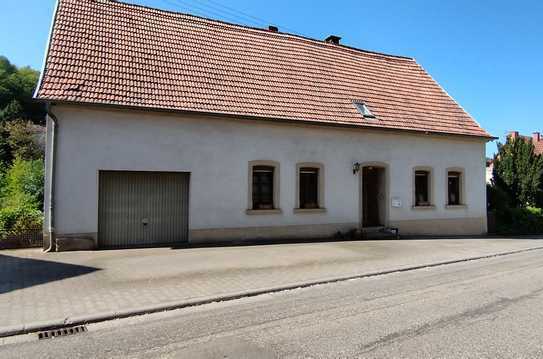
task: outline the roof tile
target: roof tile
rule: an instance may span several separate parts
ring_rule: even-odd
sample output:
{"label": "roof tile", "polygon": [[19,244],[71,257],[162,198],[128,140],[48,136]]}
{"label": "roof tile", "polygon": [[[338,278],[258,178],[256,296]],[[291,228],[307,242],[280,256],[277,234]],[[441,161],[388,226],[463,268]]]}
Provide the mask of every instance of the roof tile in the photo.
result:
{"label": "roof tile", "polygon": [[[370,52],[293,35],[246,27],[179,13],[165,11],[108,0],[60,0],[53,29],[43,78],[36,97],[43,100],[109,104],[172,110],[222,113],[247,116],[356,125],[361,126],[490,137],[413,59]],[[354,101],[363,101],[377,117],[369,123],[355,108]]]}

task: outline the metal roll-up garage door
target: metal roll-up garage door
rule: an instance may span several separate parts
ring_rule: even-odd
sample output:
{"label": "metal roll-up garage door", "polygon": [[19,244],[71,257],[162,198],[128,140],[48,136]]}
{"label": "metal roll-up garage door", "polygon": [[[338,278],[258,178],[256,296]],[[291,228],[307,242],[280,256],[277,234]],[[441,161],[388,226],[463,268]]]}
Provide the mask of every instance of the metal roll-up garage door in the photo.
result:
{"label": "metal roll-up garage door", "polygon": [[189,173],[157,172],[99,171],[99,195],[98,238],[99,246],[103,248],[118,247],[122,248],[172,244],[188,242],[188,219]]}

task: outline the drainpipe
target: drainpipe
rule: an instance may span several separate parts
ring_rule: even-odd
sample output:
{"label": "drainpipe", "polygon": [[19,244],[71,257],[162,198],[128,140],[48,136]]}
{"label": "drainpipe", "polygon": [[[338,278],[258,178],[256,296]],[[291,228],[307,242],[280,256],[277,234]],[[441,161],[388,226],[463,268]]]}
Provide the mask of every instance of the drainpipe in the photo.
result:
{"label": "drainpipe", "polygon": [[54,223],[54,206],[55,172],[56,144],[56,135],[58,124],[58,119],[51,110],[51,106],[48,102],[46,105],[46,112],[50,120],[51,142],[49,146],[50,150],[48,166],[49,191],[48,196],[49,199],[48,204],[48,226],[47,230],[49,239],[47,244],[45,241],[43,250],[46,252],[50,252],[55,250],[56,238]]}

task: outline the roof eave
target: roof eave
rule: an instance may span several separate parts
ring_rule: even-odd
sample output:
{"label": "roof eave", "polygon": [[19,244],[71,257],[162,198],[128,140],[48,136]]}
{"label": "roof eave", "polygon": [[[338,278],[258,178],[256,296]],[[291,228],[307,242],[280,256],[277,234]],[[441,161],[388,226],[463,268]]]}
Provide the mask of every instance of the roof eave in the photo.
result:
{"label": "roof eave", "polygon": [[37,100],[39,95],[38,95],[42,85],[45,74],[47,63],[49,56],[51,44],[52,37],[57,16],[59,7],[60,0],[56,0],[53,12],[53,17],[50,25],[48,37],[46,43],[46,51],[42,62],[41,71],[39,77],[38,82],[34,91],[33,98],[35,100]]}
{"label": "roof eave", "polygon": [[38,97],[36,101],[45,103],[97,107],[113,108],[125,110],[148,111],[166,113],[188,114],[203,115],[217,117],[225,117],[239,119],[280,122],[318,126],[345,128],[372,129],[378,131],[395,132],[432,135],[441,136],[450,136],[485,140],[488,142],[498,139],[498,137],[480,135],[445,132],[385,127],[381,127],[372,125],[356,124],[343,122],[319,121],[299,119],[275,117],[269,117],[220,112],[213,112],[155,107],[128,105],[113,103],[86,102],[61,100]]}

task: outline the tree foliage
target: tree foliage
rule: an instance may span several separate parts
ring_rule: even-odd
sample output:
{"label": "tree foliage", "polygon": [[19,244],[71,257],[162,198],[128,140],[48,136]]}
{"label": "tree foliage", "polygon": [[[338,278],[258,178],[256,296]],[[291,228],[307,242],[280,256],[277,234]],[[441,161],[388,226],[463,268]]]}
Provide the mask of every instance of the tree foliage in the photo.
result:
{"label": "tree foliage", "polygon": [[0,241],[2,236],[8,233],[17,234],[25,233],[26,232],[39,230],[43,224],[43,215],[41,211],[33,208],[25,207],[10,207],[6,208],[0,209]]}
{"label": "tree foliage", "polygon": [[43,160],[24,160],[17,157],[11,166],[6,171],[3,179],[4,185],[4,190],[2,194],[2,207],[28,207],[37,209],[41,209],[43,205],[44,165]]}
{"label": "tree foliage", "polygon": [[11,63],[7,58],[0,56],[0,164],[8,167],[16,156],[25,159],[36,159],[41,158],[40,149],[43,153],[42,139],[41,135],[44,131],[39,126],[43,125],[45,117],[45,110],[43,105],[35,102],[32,98],[40,73],[28,67],[19,68]]}
{"label": "tree foliage", "polygon": [[39,77],[39,73],[28,67],[19,68],[9,62],[7,58],[0,56],[0,234],[16,231],[34,230],[41,225],[43,217],[41,210],[43,206],[44,164],[45,131],[43,126],[45,111],[43,105],[35,103],[32,99],[33,93]]}
{"label": "tree foliage", "polygon": [[31,120],[35,124],[43,124],[45,113],[43,105],[33,101],[32,97],[39,78],[39,72],[28,67],[23,67],[19,68],[12,64],[6,57],[0,56],[0,123],[17,119]]}
{"label": "tree foliage", "polygon": [[34,230],[41,225],[43,216],[41,210],[43,206],[44,184],[44,165],[43,160],[24,160],[17,157],[9,168],[3,170],[0,177],[0,231],[8,232],[15,231],[23,232],[30,229]]}
{"label": "tree foliage", "polygon": [[531,140],[525,139],[521,137],[514,138],[508,137],[505,144],[498,143],[498,152],[494,158],[494,164],[493,183],[498,189],[506,194],[509,206],[519,208],[523,208],[536,205],[540,194],[543,176],[543,156],[539,156],[534,153],[534,146]]}
{"label": "tree foliage", "polygon": [[11,151],[13,157],[25,160],[35,160],[43,158],[45,150],[45,128],[42,126],[36,125],[29,121],[20,120],[16,120],[5,124],[5,128],[8,134],[7,143]]}

